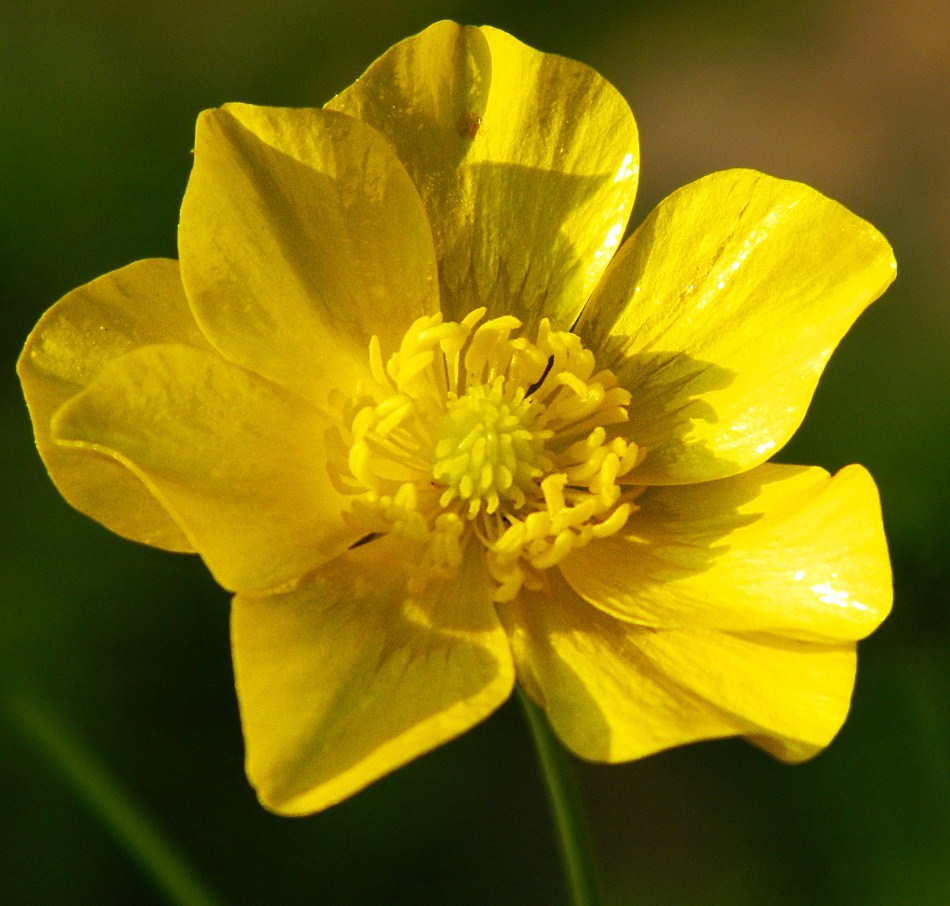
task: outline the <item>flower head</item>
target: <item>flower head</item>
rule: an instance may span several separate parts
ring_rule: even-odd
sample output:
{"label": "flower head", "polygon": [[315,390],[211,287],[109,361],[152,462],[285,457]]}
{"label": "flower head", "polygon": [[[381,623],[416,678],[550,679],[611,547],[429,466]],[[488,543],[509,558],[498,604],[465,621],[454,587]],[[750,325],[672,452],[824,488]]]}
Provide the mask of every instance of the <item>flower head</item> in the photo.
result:
{"label": "flower head", "polygon": [[292,815],[321,809],[479,722],[506,700],[516,679],[544,709],[562,741],[581,757],[616,763],[697,739],[741,735],[786,761],[802,761],[830,742],[846,715],[855,673],[855,642],[878,626],[890,607],[889,566],[874,483],[859,465],[838,472],[766,463],[799,425],[826,359],[852,322],[895,276],[891,249],[871,226],[806,186],[742,170],[712,174],[665,199],[622,246],[638,177],[637,133],[629,107],[612,87],[584,65],[531,50],[500,31],[441,22],[391,49],[324,109],[295,110],[232,105],[201,114],[179,233],[180,260],[142,260],[70,293],[42,317],[18,364],[42,457],[69,502],[121,535],[166,549],[198,552],[221,584],[234,591],[232,643],[250,778],[266,806]]}

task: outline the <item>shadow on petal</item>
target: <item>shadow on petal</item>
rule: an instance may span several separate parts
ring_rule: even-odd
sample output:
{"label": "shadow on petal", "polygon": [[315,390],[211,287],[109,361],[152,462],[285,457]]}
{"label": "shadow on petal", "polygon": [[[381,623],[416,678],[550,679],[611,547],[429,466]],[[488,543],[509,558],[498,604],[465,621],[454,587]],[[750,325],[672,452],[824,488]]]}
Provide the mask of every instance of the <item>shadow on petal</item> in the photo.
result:
{"label": "shadow on petal", "polygon": [[240,595],[233,601],[232,638],[235,673],[247,750],[247,773],[265,806],[283,814],[315,812],[352,794],[387,773],[469,729],[497,708],[511,693],[513,672],[508,642],[490,603],[489,580],[481,558],[467,557],[459,575],[450,580],[433,579],[422,592],[412,592],[407,584],[415,551],[405,542],[390,535],[358,546],[315,572],[298,586],[286,592],[263,596]]}
{"label": "shadow on petal", "polygon": [[706,481],[740,472],[740,464],[728,456],[725,447],[712,445],[700,437],[696,425],[716,426],[721,420],[711,396],[729,387],[736,378],[736,373],[719,365],[695,358],[683,351],[656,350],[628,355],[624,351],[634,343],[631,337],[612,337],[598,357],[598,366],[612,369],[622,386],[632,394],[627,408],[629,420],[618,429],[624,437],[646,448],[645,460],[626,477],[629,482],[643,484],[678,484],[687,481]]}

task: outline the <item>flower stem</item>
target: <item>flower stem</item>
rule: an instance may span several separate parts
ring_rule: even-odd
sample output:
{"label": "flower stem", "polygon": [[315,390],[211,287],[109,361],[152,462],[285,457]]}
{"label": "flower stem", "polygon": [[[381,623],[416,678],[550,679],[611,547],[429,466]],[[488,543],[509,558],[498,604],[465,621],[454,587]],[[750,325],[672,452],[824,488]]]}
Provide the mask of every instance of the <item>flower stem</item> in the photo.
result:
{"label": "flower stem", "polygon": [[97,761],[80,744],[59,718],[30,698],[18,695],[0,693],[0,710],[20,734],[73,789],[164,894],[169,902],[183,906],[217,906],[217,900],[194,873],[183,857],[159,831],[147,816]]}
{"label": "flower stem", "polygon": [[598,906],[601,901],[589,830],[571,758],[554,735],[542,710],[518,686],[518,697],[525,712],[537,752],[555,823],[565,872],[570,890],[572,906]]}

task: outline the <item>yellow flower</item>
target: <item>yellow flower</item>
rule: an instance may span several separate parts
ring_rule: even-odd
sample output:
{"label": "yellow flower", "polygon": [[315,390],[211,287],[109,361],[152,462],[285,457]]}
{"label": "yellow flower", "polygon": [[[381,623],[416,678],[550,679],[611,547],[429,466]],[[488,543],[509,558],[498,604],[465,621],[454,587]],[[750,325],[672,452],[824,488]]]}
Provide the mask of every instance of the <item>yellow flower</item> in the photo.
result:
{"label": "yellow flower", "polygon": [[715,173],[672,194],[621,247],[638,177],[638,137],[628,105],[608,83],[580,63],[533,51],[500,31],[442,22],[395,46],[322,111],[230,105],[201,114],[179,233],[180,260],[142,260],[71,292],[44,316],[28,341],[19,368],[42,456],[56,484],[73,505],[125,537],[170,550],[198,552],[221,584],[233,592],[233,653],[251,780],[266,807],[291,815],[319,810],[481,721],[508,697],[516,679],[545,712],[562,741],[582,758],[617,763],[694,740],[740,734],[785,761],[802,761],[830,742],[845,717],[855,675],[855,642],[876,628],[891,606],[889,566],[874,482],[859,465],[830,476],[822,469],[765,463],[799,425],[826,360],[852,321],[894,278],[893,252],[873,227],[808,187],[744,170]]}

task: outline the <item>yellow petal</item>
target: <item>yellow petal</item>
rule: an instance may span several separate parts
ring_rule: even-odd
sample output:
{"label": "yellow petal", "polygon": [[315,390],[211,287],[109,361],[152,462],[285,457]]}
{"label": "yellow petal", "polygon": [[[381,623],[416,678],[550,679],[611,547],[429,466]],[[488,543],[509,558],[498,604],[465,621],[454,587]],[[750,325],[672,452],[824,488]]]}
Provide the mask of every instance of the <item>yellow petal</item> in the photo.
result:
{"label": "yellow petal", "polygon": [[532,327],[545,313],[564,329],[570,326],[620,242],[632,206],[638,174],[638,142],[633,116],[620,94],[594,71],[578,62],[534,51],[498,29],[465,27],[442,21],[387,51],[355,84],[327,104],[370,123],[389,139],[420,191],[431,221],[440,263],[443,312],[457,320],[476,306],[486,305],[491,316],[511,313]]}
{"label": "yellow petal", "polygon": [[408,325],[420,315],[438,311],[438,284],[431,235],[419,197],[409,177],[384,140],[364,124],[335,112],[230,106],[205,112],[198,121],[194,167],[184,198],[179,235],[182,275],[196,318],[217,348],[228,358],[322,405],[330,386],[353,388],[365,373],[370,336],[379,335],[384,349],[394,349]]}
{"label": "yellow petal", "polygon": [[518,601],[499,609],[510,638],[519,682],[546,712],[556,734],[575,754],[592,761],[619,762],[642,757],[663,749],[693,741],[741,734],[745,730],[742,722],[718,710],[690,692],[668,681],[641,652],[636,643],[650,631],[615,620],[582,601],[555,575],[551,595],[523,593]]}
{"label": "yellow petal", "polygon": [[191,551],[191,547],[182,531],[137,477],[116,460],[87,449],[67,448],[54,444],[49,431],[54,412],[70,398],[85,388],[108,363],[138,347],[159,343],[180,343],[200,349],[210,349],[193,318],[183,291],[177,261],[151,258],[107,274],[69,293],[45,313],[28,338],[17,368],[34,427],[38,450],[57,488],[72,505],[122,536],[173,551]]}
{"label": "yellow petal", "polygon": [[624,619],[660,628],[704,627],[736,631],[773,632],[808,639],[857,640],[874,630],[889,612],[892,596],[891,574],[876,488],[870,475],[860,466],[849,466],[831,478],[823,469],[767,464],[738,476],[696,485],[650,488],[636,501],[640,507],[621,532],[575,552],[561,564],[566,579],[586,600]]}
{"label": "yellow petal", "polygon": [[480,558],[469,557],[456,579],[432,581],[420,596],[407,593],[405,565],[414,554],[401,540],[388,537],[360,546],[322,567],[308,582],[290,593],[261,597],[237,596],[232,610],[232,650],[246,746],[246,771],[264,806],[283,814],[306,814],[327,807],[480,722],[509,696],[514,675],[507,641],[490,604],[490,584]]}
{"label": "yellow petal", "polygon": [[724,712],[746,723],[743,735],[784,761],[795,762],[805,760],[830,743],[843,724],[849,710],[856,669],[855,643],[832,645],[788,639],[762,634],[734,635],[726,633],[687,631],[653,632],[637,641],[641,650],[663,674]]}
{"label": "yellow petal", "polygon": [[214,354],[182,346],[152,346],[134,351],[108,365],[84,391],[65,403],[53,419],[54,440],[112,457],[137,474],[173,516],[221,585],[232,589],[267,588],[297,577],[345,548],[354,538],[339,516],[343,503],[326,474],[325,417],[307,402]]}
{"label": "yellow petal", "polygon": [[854,645],[829,646],[762,635],[743,636],[699,630],[657,631],[616,620],[585,603],[556,577],[549,595],[530,593],[501,612],[512,642],[518,677],[532,697],[546,710],[555,732],[577,755],[594,761],[619,762],[642,757],[672,746],[709,738],[743,735],[785,760],[804,760],[829,742],[847,714],[854,677]]}
{"label": "yellow petal", "polygon": [[640,484],[677,484],[711,479],[743,471],[766,460],[786,442],[802,419],[827,358],[860,312],[884,290],[896,274],[892,250],[872,226],[806,186],[741,169],[714,174],[687,186],[663,201],[618,253],[577,326],[587,346],[601,351],[597,363],[613,369],[632,396],[626,433],[649,451],[635,477]]}

